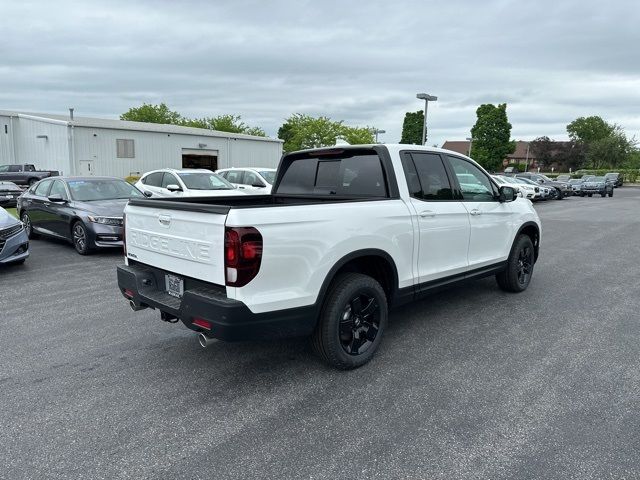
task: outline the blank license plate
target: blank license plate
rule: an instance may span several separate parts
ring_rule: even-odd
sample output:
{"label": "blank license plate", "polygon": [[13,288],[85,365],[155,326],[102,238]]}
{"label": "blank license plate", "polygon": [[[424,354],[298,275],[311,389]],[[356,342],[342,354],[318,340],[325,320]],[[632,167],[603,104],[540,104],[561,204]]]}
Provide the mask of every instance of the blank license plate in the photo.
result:
{"label": "blank license plate", "polygon": [[165,276],[166,290],[169,295],[180,298],[183,296],[184,288],[184,283],[182,278],[173,275],[167,274]]}

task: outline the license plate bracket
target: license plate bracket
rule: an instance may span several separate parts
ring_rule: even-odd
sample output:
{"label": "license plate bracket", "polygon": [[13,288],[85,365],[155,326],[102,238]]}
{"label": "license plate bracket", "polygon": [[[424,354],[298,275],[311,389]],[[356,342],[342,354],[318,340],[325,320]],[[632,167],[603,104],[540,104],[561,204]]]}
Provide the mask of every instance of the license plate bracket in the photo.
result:
{"label": "license plate bracket", "polygon": [[165,274],[165,281],[166,291],[168,294],[177,298],[182,298],[184,291],[184,280],[177,276],[169,274]]}

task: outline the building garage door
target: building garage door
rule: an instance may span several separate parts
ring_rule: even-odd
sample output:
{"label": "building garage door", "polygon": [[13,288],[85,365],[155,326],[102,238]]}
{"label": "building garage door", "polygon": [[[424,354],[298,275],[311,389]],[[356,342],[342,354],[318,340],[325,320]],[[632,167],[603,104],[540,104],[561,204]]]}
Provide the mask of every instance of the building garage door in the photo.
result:
{"label": "building garage door", "polygon": [[218,150],[204,150],[182,149],[182,168],[199,168],[208,169],[214,171],[218,168]]}

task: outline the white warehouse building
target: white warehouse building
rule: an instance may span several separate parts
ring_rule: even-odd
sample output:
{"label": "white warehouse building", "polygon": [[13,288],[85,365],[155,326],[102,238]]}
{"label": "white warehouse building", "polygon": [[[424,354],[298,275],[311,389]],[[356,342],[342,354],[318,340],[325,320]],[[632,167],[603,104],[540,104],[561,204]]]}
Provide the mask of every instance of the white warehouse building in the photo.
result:
{"label": "white warehouse building", "polygon": [[148,171],[161,168],[205,168],[213,170],[229,167],[265,167],[276,168],[282,153],[283,141],[275,139],[180,126],[61,115],[25,113],[0,110],[0,164],[34,164],[37,169],[58,171],[65,175],[81,175],[112,176],[124,178],[131,175],[136,176]]}

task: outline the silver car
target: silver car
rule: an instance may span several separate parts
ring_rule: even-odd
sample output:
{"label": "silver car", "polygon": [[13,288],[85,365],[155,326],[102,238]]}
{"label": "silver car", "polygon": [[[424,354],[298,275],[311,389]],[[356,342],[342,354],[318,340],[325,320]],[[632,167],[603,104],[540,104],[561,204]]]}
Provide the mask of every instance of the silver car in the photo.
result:
{"label": "silver car", "polygon": [[10,215],[7,211],[0,207],[0,265],[5,264],[14,264],[23,263],[29,255],[29,241],[22,222]]}

